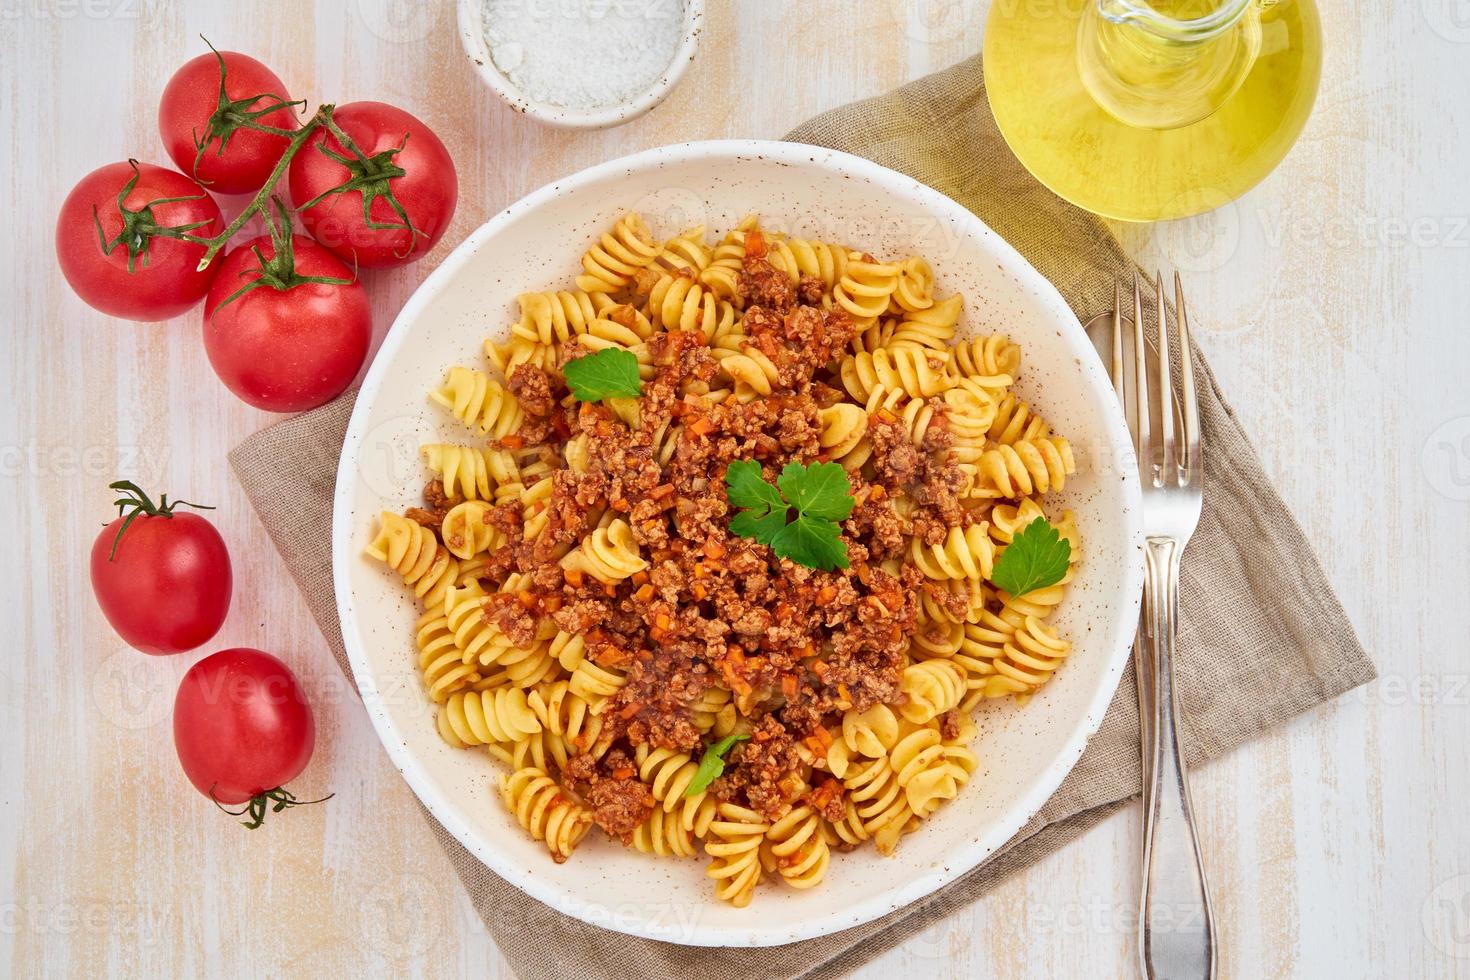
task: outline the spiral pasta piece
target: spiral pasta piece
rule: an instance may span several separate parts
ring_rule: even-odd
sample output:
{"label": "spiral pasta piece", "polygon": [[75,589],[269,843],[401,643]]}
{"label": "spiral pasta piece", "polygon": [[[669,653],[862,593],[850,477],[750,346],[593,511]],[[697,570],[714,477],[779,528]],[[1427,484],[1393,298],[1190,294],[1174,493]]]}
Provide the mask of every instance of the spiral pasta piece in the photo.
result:
{"label": "spiral pasta piece", "polygon": [[861,712],[851,709],[844,714],[841,725],[842,740],[851,751],[870,758],[883,757],[899,735],[899,721],[892,708],[883,704],[877,704]]}
{"label": "spiral pasta piece", "polygon": [[630,526],[619,517],[611,521],[607,527],[599,527],[588,534],[577,548],[562,559],[562,567],[569,571],[581,571],[606,584],[615,584],[648,567],[648,562],[642,558]]}
{"label": "spiral pasta piece", "polygon": [[911,562],[927,577],[933,579],[967,579],[976,580],[989,578],[993,568],[995,553],[994,545],[987,536],[986,526],[982,523],[963,528],[950,528],[943,542],[930,545],[916,537],[912,539],[910,549]]}
{"label": "spiral pasta piece", "polygon": [[[933,293],[934,283],[934,274],[928,262],[919,256],[911,256],[898,263],[897,281],[892,296],[892,304],[900,311],[910,314],[916,314],[931,309],[935,304]],[[947,341],[953,334],[952,328],[948,337],[943,338]]]}
{"label": "spiral pasta piece", "polygon": [[602,235],[598,243],[586,252],[582,261],[583,274],[576,277],[576,287],[588,293],[614,293],[627,286],[636,273],[654,262],[661,250],[640,216],[630,212],[622,218],[611,231]]}
{"label": "spiral pasta piece", "polygon": [[607,307],[613,305],[611,299],[604,293],[591,293],[579,291],[532,292],[523,293],[516,297],[522,316],[512,328],[513,336],[544,345],[563,344],[575,335],[588,333],[590,326]]}
{"label": "spiral pasta piece", "polygon": [[592,704],[572,690],[569,680],[562,679],[547,683],[536,689],[542,708],[538,716],[545,730],[565,740],[573,754],[595,753],[603,727],[602,718],[592,710]]}
{"label": "spiral pasta piece", "polygon": [[502,438],[517,431],[524,420],[524,413],[515,397],[497,381],[480,371],[460,366],[451,367],[442,386],[431,392],[431,399],[449,410],[459,420],[497,438]]}
{"label": "spiral pasta piece", "polygon": [[486,593],[477,580],[472,580],[447,591],[445,603],[446,622],[465,663],[492,666],[500,652],[509,645],[509,641],[497,626],[483,615]]}
{"label": "spiral pasta piece", "polygon": [[963,302],[962,294],[955,294],[920,310],[907,312],[891,333],[889,344],[894,347],[916,347],[944,352],[955,334]]}
{"label": "spiral pasta piece", "polygon": [[955,345],[951,348],[953,368],[959,376],[973,380],[986,388],[1004,388],[1013,383],[1019,372],[1022,350],[1003,333],[972,338]]}
{"label": "spiral pasta piece", "polygon": [[737,313],[729,301],[718,298],[714,291],[706,288],[694,279],[682,274],[663,275],[654,285],[649,295],[649,308],[653,324],[666,330],[699,331],[709,343],[733,332]]}
{"label": "spiral pasta piece", "polygon": [[439,610],[429,610],[420,617],[416,630],[416,641],[419,651],[418,663],[430,698],[437,703],[441,703],[454,693],[467,687],[481,677],[474,665],[465,662],[449,628],[444,613]]}
{"label": "spiral pasta piece", "polygon": [[437,727],[445,742],[459,749],[494,743],[512,743],[521,741],[543,730],[539,715],[545,708],[536,692],[527,693],[518,688],[502,688],[491,691],[462,691],[452,694],[438,712]]}
{"label": "spiral pasta piece", "polygon": [[492,505],[482,500],[469,500],[456,505],[446,513],[441,524],[441,536],[446,547],[456,558],[469,559],[498,547],[504,543],[504,535],[487,521]]}
{"label": "spiral pasta piece", "polygon": [[772,244],[769,260],[773,266],[784,272],[795,281],[808,277],[820,279],[829,292],[839,283],[846,272],[849,259],[849,250],[842,246],[823,242],[789,237]]}
{"label": "spiral pasta piece", "polygon": [[861,818],[857,813],[855,804],[849,799],[845,801],[843,819],[830,825],[833,834],[840,843],[850,848],[856,847],[870,839],[870,835],[866,829]]}
{"label": "spiral pasta piece", "polygon": [[803,890],[816,886],[822,881],[830,863],[830,849],[824,830],[822,818],[808,805],[800,805],[771,825],[765,838],[776,871],[784,882],[791,887]]}
{"label": "spiral pasta piece", "polygon": [[931,728],[921,728],[908,736],[896,746],[890,756],[890,765],[897,774],[897,782],[903,788],[905,805],[912,814],[921,818],[932,814],[941,803],[957,796],[962,781],[957,778],[956,767],[951,765],[939,732]]}
{"label": "spiral pasta piece", "polygon": [[875,839],[875,844],[882,854],[891,854],[904,827],[913,815],[887,755],[881,758],[864,760],[853,765],[843,779],[849,801],[853,806],[856,817],[861,821],[864,832]]}
{"label": "spiral pasta piece", "polygon": [[944,355],[921,349],[907,348],[884,348],[871,352],[860,352],[843,358],[839,368],[840,380],[854,400],[866,403],[875,388],[899,389],[912,398],[925,398],[940,394],[956,385],[956,381],[946,373]]}
{"label": "spiral pasta piece", "polygon": [[426,465],[440,480],[446,495],[467,500],[491,500],[498,481],[491,475],[491,450],[451,444],[424,444],[421,449]]}
{"label": "spiral pasta piece", "polygon": [[948,427],[955,439],[951,457],[959,462],[975,462],[983,450],[990,426],[994,419],[997,404],[985,395],[971,388],[957,387],[945,392],[942,396],[946,407],[946,419]]}
{"label": "spiral pasta piece", "polygon": [[690,832],[681,825],[677,817],[655,807],[647,818],[633,830],[631,845],[640,852],[663,856],[681,858],[694,857],[697,853],[694,839]]}
{"label": "spiral pasta piece", "polygon": [[909,651],[913,656],[925,659],[939,659],[951,657],[960,649],[964,639],[964,622],[945,619],[935,619],[922,625],[914,635]]}
{"label": "spiral pasta piece", "polygon": [[536,841],[544,841],[552,857],[558,863],[564,862],[590,830],[593,821],[591,812],[572,797],[542,769],[527,767],[501,777],[502,798],[507,808]]}
{"label": "spiral pasta piece", "polygon": [[689,755],[666,748],[653,748],[640,744],[635,755],[639,778],[649,785],[655,801],[665,813],[676,814],[680,825],[684,830],[698,837],[705,837],[716,814],[716,800],[706,790],[691,796],[685,795],[699,768]]}
{"label": "spiral pasta piece", "polygon": [[996,404],[995,414],[987,436],[995,442],[1011,446],[1022,441],[1037,440],[1049,435],[1050,427],[1041,417],[1033,413],[1029,405],[1019,400],[1013,392],[1007,392]]}
{"label": "spiral pasta piece", "polygon": [[686,230],[674,238],[667,240],[660,251],[656,261],[657,268],[670,272],[687,272],[696,276],[713,261],[713,251],[705,242],[705,226],[699,225]]}
{"label": "spiral pasta piece", "polygon": [[819,411],[820,428],[818,439],[824,458],[839,462],[849,472],[856,471],[871,457],[872,449],[871,442],[867,440],[868,414],[862,407],[849,403],[839,403]]}
{"label": "spiral pasta piece", "polygon": [[509,378],[518,366],[526,364],[551,374],[556,371],[560,362],[559,348],[554,345],[547,345],[518,336],[512,336],[507,342],[499,343],[489,338],[485,340],[482,348],[487,360],[502,376]]}
{"label": "spiral pasta piece", "polygon": [[890,299],[899,286],[900,265],[877,263],[861,253],[849,253],[847,267],[832,292],[836,305],[846,311],[862,326],[872,322],[887,311]]}
{"label": "spiral pasta piece", "polygon": [[447,593],[453,586],[459,570],[458,562],[437,540],[431,530],[403,516],[384,510],[380,515],[380,530],[366,550],[367,555],[385,563],[397,572],[429,610],[441,606]]}
{"label": "spiral pasta piece", "polygon": [[986,680],[985,697],[1001,697],[1009,695],[1030,695],[1048,680],[1070,652],[1071,645],[1035,616],[1027,616],[1002,648],[1002,655],[993,660],[994,675]]}
{"label": "spiral pasta piece", "polygon": [[736,399],[743,402],[752,400],[756,397],[769,395],[780,383],[779,368],[762,352],[751,344],[742,344],[739,352],[716,348],[711,352],[717,357],[720,371],[734,383]]}
{"label": "spiral pasta piece", "polygon": [[737,907],[747,907],[763,877],[760,850],[770,826],[753,810],[726,802],[718,805],[716,817],[711,823],[705,845],[706,854],[712,859],[705,874],[715,881],[717,897]]}
{"label": "spiral pasta piece", "polygon": [[966,690],[966,677],[963,669],[950,661],[943,659],[930,659],[907,666],[902,672],[900,689],[909,699],[900,709],[902,716],[912,723],[923,724],[958,706]]}
{"label": "spiral pasta piece", "polygon": [[1046,437],[1033,440],[1021,440],[1012,445],[1000,445],[983,453],[976,464],[982,485],[1012,499],[1064,489],[1066,476],[1076,472],[1075,460],[1068,440],[1057,437]]}
{"label": "spiral pasta piece", "polygon": [[519,500],[522,506],[522,540],[527,541],[534,540],[545,528],[549,522],[549,506],[554,488],[554,479],[548,475],[531,486],[523,487]]}
{"label": "spiral pasta piece", "polygon": [[626,674],[620,671],[603,667],[588,659],[583,661],[572,672],[569,681],[571,689],[591,705],[594,712],[600,714],[605,707],[607,700],[625,685],[627,680]]}

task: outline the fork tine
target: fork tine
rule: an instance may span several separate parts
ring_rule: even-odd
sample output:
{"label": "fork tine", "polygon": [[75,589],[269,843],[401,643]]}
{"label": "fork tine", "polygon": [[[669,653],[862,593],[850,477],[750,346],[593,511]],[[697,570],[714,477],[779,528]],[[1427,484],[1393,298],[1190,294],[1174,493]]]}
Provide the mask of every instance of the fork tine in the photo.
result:
{"label": "fork tine", "polygon": [[1115,293],[1112,318],[1111,357],[1111,376],[1117,397],[1126,414],[1127,408],[1122,339],[1122,281],[1115,278]]}
{"label": "fork tine", "polygon": [[1156,270],[1156,305],[1158,321],[1158,401],[1160,405],[1161,443],[1160,475],[1167,486],[1179,483],[1181,458],[1175,452],[1175,406],[1172,382],[1172,371],[1168,324],[1162,272]]}
{"label": "fork tine", "polygon": [[[1133,289],[1133,313],[1135,368],[1135,386],[1133,402],[1137,420],[1135,449],[1137,454],[1141,474],[1155,474],[1152,466],[1150,404],[1146,359],[1146,345],[1144,337],[1140,274],[1135,266]],[[1157,486],[1157,475],[1152,480]]]}
{"label": "fork tine", "polygon": [[1181,358],[1181,398],[1183,403],[1184,475],[1185,485],[1197,481],[1201,475],[1199,471],[1201,440],[1197,396],[1195,388],[1186,304],[1180,275],[1177,270],[1174,277],[1176,312]]}

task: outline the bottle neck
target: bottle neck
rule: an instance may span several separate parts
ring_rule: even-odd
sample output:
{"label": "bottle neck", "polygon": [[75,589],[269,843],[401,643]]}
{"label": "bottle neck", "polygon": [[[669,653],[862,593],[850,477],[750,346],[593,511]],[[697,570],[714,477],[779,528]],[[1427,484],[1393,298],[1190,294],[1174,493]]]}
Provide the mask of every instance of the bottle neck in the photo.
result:
{"label": "bottle neck", "polygon": [[1260,50],[1260,4],[1274,0],[1092,0],[1085,9],[1078,29],[1077,62],[1084,86],[1102,108],[1126,124],[1140,128],[1173,129],[1190,125],[1211,115],[1237,91],[1253,67]]}
{"label": "bottle neck", "polygon": [[1151,4],[1145,0],[1097,0],[1098,11],[1103,18],[1114,24],[1132,26],[1164,40],[1179,43],[1198,43],[1215,39],[1234,27],[1255,0],[1221,0],[1217,3],[1165,3]]}

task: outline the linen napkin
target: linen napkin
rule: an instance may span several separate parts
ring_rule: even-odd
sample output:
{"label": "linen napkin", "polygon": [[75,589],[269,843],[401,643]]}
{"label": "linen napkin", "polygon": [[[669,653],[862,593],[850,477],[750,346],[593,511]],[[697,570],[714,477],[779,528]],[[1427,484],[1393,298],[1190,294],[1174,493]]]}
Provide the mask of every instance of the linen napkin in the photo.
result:
{"label": "linen napkin", "polygon": [[[1179,685],[1187,759],[1196,764],[1375,677],[1374,671],[1294,518],[1280,501],[1197,348],[1193,351],[1207,459],[1203,516],[1183,567]],[[700,949],[631,937],[578,922],[530,898],[489,871],[424,811],[501,952],[523,979],[608,976],[713,980],[838,977],[984,895],[997,883],[1079,836],[1141,791],[1137,696],[1130,667],[1098,733],[1061,787],[1013,840],[972,872],[937,893],[879,920],[824,937],[768,949]],[[830,111],[798,128],[787,138],[859,154],[939,189],[975,212],[1058,287],[1082,320],[1110,308],[1114,277],[1132,274],[1132,264],[1101,221],[1055,197],[1032,178],[1009,152],[988,109],[979,56],[883,96]],[[344,670],[349,672],[333,597],[329,528],[336,466],[356,392],[349,392],[330,405],[257,433],[231,453],[232,464]]]}

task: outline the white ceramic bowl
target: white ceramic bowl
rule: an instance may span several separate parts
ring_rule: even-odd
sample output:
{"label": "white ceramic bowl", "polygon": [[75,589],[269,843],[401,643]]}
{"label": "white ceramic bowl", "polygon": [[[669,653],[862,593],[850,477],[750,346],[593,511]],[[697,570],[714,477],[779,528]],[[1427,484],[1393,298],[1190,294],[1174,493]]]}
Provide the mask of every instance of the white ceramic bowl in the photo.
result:
{"label": "white ceramic bowl", "polygon": [[[562,912],[611,929],[686,945],[777,945],[840,930],[921,898],[975,866],[1016,832],[1061,783],[1103,718],[1128,655],[1142,583],[1138,485],[1131,466],[1126,428],[1101,364],[1075,318],[1054,288],[968,210],[908,177],[850,155],[789,142],[725,141],[667,146],[609,162],[544,187],[493,218],[458,247],[406,303],[367,375],[349,428],[338,474],[333,530],[334,578],[345,646],[372,720],[392,759],[426,806],[460,842],[503,878]],[[701,222],[720,234],[748,212],[758,212],[769,228],[858,245],[884,257],[921,253],[933,263],[940,290],[966,293],[963,331],[1006,331],[1025,347],[1019,389],[1077,448],[1080,471],[1060,499],[1076,512],[1085,557],[1056,622],[1075,645],[1065,665],[1026,707],[995,703],[980,710],[979,769],[965,790],[885,859],[870,849],[835,855],[825,883],[809,892],[765,885],[743,911],[717,902],[699,861],[654,860],[593,835],[561,866],[523,832],[496,797],[497,766],[484,753],[452,749],[442,742],[415,666],[414,625],[419,609],[396,576],[363,555],[379,511],[418,504],[426,478],[416,450],[420,442],[465,439],[465,431],[426,397],[452,363],[480,365],[482,337],[507,334],[518,291],[568,287],[582,251],[623,212],[637,209],[665,236]]]}
{"label": "white ceramic bowl", "polygon": [[619,125],[641,116],[661,102],[680,80],[695,56],[703,24],[704,0],[665,0],[683,3],[681,37],[672,60],[648,89],[628,102],[591,109],[577,109],[538,100],[519,89],[494,62],[486,37],[483,14],[483,0],[458,0],[457,28],[464,51],[475,71],[490,88],[514,109],[546,123],[559,127],[595,129]]}

